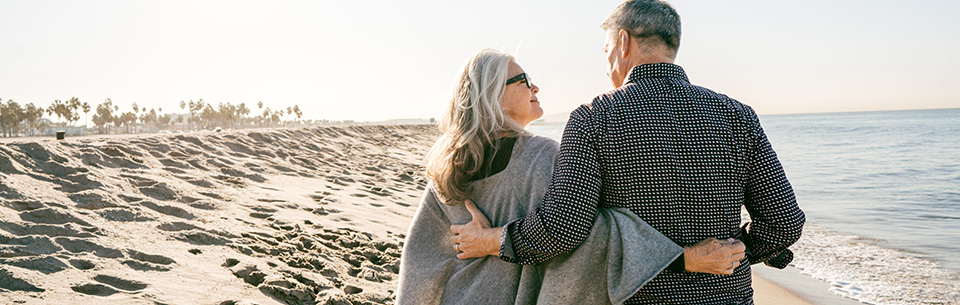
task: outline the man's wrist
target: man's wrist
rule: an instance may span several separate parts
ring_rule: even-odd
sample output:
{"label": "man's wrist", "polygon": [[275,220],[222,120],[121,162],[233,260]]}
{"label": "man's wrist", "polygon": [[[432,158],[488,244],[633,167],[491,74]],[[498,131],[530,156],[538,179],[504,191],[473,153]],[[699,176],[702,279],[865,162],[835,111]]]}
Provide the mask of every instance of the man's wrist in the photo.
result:
{"label": "man's wrist", "polygon": [[684,258],[687,249],[685,248],[684,247],[684,252],[675,259],[666,269],[671,271],[678,272],[682,272],[687,271],[686,268],[686,261]]}

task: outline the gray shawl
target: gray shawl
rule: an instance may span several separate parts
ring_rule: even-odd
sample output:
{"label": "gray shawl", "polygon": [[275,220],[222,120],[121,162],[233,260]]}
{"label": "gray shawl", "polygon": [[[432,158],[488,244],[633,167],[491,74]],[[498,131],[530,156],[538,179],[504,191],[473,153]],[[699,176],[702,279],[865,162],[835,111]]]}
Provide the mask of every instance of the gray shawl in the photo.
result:
{"label": "gray shawl", "polygon": [[[462,204],[448,206],[439,199],[431,182],[425,191],[407,234],[402,253],[397,298],[399,304],[621,304],[681,254],[682,249],[627,209],[600,208],[589,237],[575,251],[555,257],[539,266],[511,264],[493,256],[458,261],[451,239],[450,224],[466,224],[472,218]],[[475,182],[472,199],[486,215],[494,227],[502,226],[514,219],[525,216],[537,207],[550,182],[559,146],[554,140],[536,136],[522,138],[514,148],[509,164],[502,172]]]}

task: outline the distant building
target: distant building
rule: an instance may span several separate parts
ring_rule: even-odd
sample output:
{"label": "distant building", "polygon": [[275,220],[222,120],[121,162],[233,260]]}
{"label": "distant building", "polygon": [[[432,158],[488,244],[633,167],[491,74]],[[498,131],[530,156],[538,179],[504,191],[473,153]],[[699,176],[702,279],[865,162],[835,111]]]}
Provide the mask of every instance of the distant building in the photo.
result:
{"label": "distant building", "polygon": [[82,126],[45,126],[42,130],[42,135],[55,135],[57,131],[66,131],[65,136],[78,136],[87,135],[87,129]]}

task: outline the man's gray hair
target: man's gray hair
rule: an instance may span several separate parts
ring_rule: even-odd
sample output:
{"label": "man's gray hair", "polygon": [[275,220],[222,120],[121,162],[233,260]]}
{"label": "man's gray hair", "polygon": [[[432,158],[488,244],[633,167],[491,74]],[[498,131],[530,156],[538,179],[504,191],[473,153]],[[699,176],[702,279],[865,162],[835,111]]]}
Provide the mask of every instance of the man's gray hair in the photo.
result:
{"label": "man's gray hair", "polygon": [[652,42],[659,41],[672,50],[677,51],[680,45],[681,27],[679,14],[666,2],[659,0],[628,0],[619,5],[606,19],[600,27],[605,30],[615,30],[624,29],[643,44]]}

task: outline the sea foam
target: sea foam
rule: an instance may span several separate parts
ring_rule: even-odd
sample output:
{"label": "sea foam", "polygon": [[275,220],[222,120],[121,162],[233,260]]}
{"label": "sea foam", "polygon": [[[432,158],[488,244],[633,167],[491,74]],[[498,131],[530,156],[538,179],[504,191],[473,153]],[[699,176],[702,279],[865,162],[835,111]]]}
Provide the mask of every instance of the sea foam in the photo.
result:
{"label": "sea foam", "polygon": [[960,304],[960,274],[954,271],[942,268],[939,263],[919,258],[908,251],[886,248],[881,245],[882,241],[858,236],[839,233],[820,227],[806,226],[802,238],[790,248],[795,252],[795,258],[791,265],[799,269],[804,273],[831,284],[831,292],[869,304]]}

